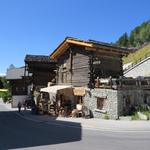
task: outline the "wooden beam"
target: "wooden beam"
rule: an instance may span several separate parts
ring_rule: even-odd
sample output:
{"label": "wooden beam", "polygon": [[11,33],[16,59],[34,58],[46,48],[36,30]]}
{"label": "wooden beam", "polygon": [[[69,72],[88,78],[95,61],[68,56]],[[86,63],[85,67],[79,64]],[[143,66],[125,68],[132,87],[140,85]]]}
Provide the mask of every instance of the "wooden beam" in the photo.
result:
{"label": "wooden beam", "polygon": [[64,41],[55,51],[50,57],[51,59],[55,59],[63,53],[68,49],[70,45],[68,44],[73,44],[83,46],[92,47],[93,44],[80,41],[72,40],[73,39],[68,39]]}
{"label": "wooden beam", "polygon": [[112,54],[124,56],[125,54],[125,53],[121,51],[117,51],[109,50],[110,49],[106,50],[108,49],[97,48],[85,47],[85,50],[92,51],[100,52],[101,53],[110,54],[111,55]]}
{"label": "wooden beam", "polygon": [[69,39],[68,39],[65,41],[71,44],[74,44],[82,46],[93,47],[93,44],[80,41],[73,40]]}
{"label": "wooden beam", "polygon": [[58,47],[52,54],[50,57],[51,59],[55,59],[61,55],[63,53],[69,48],[71,44],[82,46],[86,47],[85,48],[85,50],[92,51],[96,51],[114,54],[121,55],[123,56],[128,54],[129,52],[126,51],[121,49],[120,47],[120,49],[116,47],[117,48],[113,47],[100,45],[94,45],[93,43],[82,41],[80,41],[72,39],[67,39],[59,46]]}
{"label": "wooden beam", "polygon": [[61,45],[56,51],[56,53],[55,51],[51,57],[50,56],[51,59],[55,59],[63,53],[69,48],[69,44],[67,43],[65,43]]}

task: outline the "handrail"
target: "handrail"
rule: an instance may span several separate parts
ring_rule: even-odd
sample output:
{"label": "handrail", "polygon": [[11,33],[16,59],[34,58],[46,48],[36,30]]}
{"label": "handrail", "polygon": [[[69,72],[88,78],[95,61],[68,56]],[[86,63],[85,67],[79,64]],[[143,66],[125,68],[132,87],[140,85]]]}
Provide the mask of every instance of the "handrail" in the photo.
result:
{"label": "handrail", "polygon": [[118,78],[120,79],[114,78],[104,78],[106,79],[102,78],[102,79],[97,78],[96,80],[95,78],[95,87],[98,88],[109,88],[113,89],[124,88],[128,88],[126,87],[131,88],[150,88],[150,78],[135,78],[137,79],[129,78]]}
{"label": "handrail", "polygon": [[142,61],[148,58],[149,56],[150,58],[150,52],[146,54],[145,53],[144,57],[139,58],[139,59],[124,69],[124,73],[125,72],[130,69],[132,68]]}

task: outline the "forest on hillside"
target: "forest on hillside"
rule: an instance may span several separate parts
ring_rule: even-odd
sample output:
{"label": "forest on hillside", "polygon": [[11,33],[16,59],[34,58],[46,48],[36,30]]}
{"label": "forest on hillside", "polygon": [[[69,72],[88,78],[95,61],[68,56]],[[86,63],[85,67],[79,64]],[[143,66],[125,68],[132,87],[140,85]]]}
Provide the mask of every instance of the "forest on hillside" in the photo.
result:
{"label": "forest on hillside", "polygon": [[150,42],[150,20],[148,21],[147,21],[136,27],[129,33],[131,34],[125,33],[118,39],[116,43],[117,45],[122,47],[137,48],[141,47],[141,46]]}

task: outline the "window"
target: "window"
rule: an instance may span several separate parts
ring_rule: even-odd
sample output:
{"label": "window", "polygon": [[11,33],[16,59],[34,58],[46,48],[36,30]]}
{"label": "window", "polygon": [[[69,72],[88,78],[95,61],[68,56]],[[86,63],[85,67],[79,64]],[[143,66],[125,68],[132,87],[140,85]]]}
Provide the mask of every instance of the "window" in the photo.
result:
{"label": "window", "polygon": [[25,87],[22,87],[22,91],[25,92],[26,91]]}
{"label": "window", "polygon": [[67,63],[64,63],[62,66],[63,69],[66,69],[67,65]]}
{"label": "window", "polygon": [[19,92],[19,88],[17,86],[16,88],[16,92]]}
{"label": "window", "polygon": [[148,97],[146,93],[144,96],[144,104],[147,104],[147,97]]}
{"label": "window", "polygon": [[126,106],[130,106],[131,104],[131,100],[129,95],[127,95],[125,99],[125,102]]}
{"label": "window", "polygon": [[63,72],[62,75],[62,83],[67,83],[67,72]]}
{"label": "window", "polygon": [[105,100],[104,98],[97,98],[97,109],[103,110],[102,109],[104,108],[104,104]]}
{"label": "window", "polygon": [[83,104],[83,97],[81,96],[77,96],[77,104]]}
{"label": "window", "polygon": [[63,83],[64,79],[63,80],[63,76],[64,78],[63,73],[61,73],[61,83]]}

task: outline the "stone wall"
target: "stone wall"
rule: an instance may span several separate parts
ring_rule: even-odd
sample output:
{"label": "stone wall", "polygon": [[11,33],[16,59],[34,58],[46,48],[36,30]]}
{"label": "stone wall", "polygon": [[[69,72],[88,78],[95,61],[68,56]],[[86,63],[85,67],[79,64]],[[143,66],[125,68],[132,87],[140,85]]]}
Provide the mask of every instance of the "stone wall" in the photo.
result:
{"label": "stone wall", "polygon": [[[105,118],[106,114],[110,119],[118,119],[118,97],[117,90],[107,89],[100,89],[96,88],[98,89],[91,89],[93,90],[87,89],[86,96],[84,98],[84,105],[87,106],[90,110],[93,116],[93,117],[98,118]],[[105,102],[104,101],[104,106],[102,110],[97,109],[97,98],[104,98]]]}
{"label": "stone wall", "polygon": [[[94,88],[96,89],[86,89],[86,94],[84,98],[84,105],[88,107],[90,110],[94,118],[105,118],[106,116],[106,115],[111,119],[118,119],[119,117],[120,116],[129,114],[131,110],[131,108],[145,104],[148,104],[150,107],[150,90],[134,89],[127,89],[129,90],[124,89],[120,90],[106,89]],[[103,98],[105,101],[103,108],[104,109],[97,109],[97,98]]]}
{"label": "stone wall", "polygon": [[[129,111],[127,107],[129,107],[129,109],[138,106],[145,104],[146,104],[150,105],[150,90],[135,89],[129,90],[130,89],[126,90],[118,90],[118,113],[119,117],[121,115],[125,115],[129,113]],[[129,101],[129,106],[125,106],[128,104],[126,104],[127,98],[130,102]]]}

